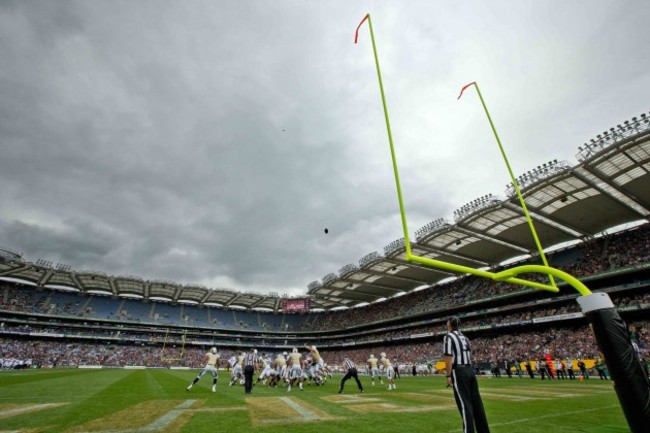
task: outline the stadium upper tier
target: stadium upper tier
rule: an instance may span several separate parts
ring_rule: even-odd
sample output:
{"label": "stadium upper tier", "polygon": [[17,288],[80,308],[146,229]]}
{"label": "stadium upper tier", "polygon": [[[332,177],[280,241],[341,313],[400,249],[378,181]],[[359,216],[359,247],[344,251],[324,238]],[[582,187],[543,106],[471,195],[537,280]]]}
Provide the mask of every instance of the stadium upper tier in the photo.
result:
{"label": "stadium upper tier", "polygon": [[[571,241],[583,241],[617,225],[649,219],[650,210],[650,118],[645,113],[607,131],[579,147],[577,166],[557,160],[545,163],[522,175],[517,180],[543,246],[547,248]],[[507,260],[536,256],[536,247],[514,191],[514,186],[509,184],[504,198],[488,195],[472,201],[455,211],[453,224],[440,217],[416,231],[412,250],[415,255],[476,268],[492,269]],[[7,277],[31,283],[40,287],[61,288],[89,294],[98,294],[182,303],[280,311],[282,297],[224,289],[212,289],[197,285],[182,285],[168,281],[148,281],[132,276],[110,276],[100,272],[77,271],[41,260],[34,263],[24,260],[21,255],[7,250],[0,250],[0,277]],[[423,286],[432,286],[454,274],[405,261],[404,239],[399,239],[386,246],[383,253],[373,252],[363,257],[358,264],[350,264],[307,285],[311,307],[327,310],[337,307],[351,307],[410,292]]]}

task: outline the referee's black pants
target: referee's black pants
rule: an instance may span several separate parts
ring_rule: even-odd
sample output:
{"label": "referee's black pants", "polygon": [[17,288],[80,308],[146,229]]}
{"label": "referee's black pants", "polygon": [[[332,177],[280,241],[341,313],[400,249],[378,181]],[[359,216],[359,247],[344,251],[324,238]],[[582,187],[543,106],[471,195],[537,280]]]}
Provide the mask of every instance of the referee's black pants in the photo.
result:
{"label": "referee's black pants", "polygon": [[363,391],[363,388],[361,383],[358,377],[358,373],[356,368],[352,368],[347,371],[347,372],[342,378],[340,382],[339,391],[337,392],[341,393],[342,392],[344,387],[344,383],[350,378],[354,378],[358,386],[359,391]]}
{"label": "referee's black pants", "polygon": [[253,384],[254,367],[249,365],[245,366],[244,367],[245,391],[246,395],[247,394],[251,393]]}
{"label": "referee's black pants", "polygon": [[471,366],[455,366],[452,371],[453,383],[455,400],[463,421],[463,433],[489,433],[489,428],[484,408],[478,388],[478,383],[474,372]]}

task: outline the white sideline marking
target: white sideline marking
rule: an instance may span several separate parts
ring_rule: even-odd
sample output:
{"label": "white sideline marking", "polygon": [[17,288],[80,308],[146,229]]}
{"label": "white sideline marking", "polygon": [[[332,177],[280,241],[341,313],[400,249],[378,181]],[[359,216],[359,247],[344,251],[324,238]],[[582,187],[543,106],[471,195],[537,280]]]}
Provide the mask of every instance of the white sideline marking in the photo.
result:
{"label": "white sideline marking", "polygon": [[[490,427],[494,427],[511,425],[515,424],[524,423],[534,422],[543,419],[571,415],[614,408],[621,406],[617,405],[609,405],[600,407],[581,410],[572,411],[560,413],[556,413],[530,418],[525,418],[507,422],[495,423],[489,423]],[[451,430],[450,433],[455,432],[463,432],[463,429]]]}

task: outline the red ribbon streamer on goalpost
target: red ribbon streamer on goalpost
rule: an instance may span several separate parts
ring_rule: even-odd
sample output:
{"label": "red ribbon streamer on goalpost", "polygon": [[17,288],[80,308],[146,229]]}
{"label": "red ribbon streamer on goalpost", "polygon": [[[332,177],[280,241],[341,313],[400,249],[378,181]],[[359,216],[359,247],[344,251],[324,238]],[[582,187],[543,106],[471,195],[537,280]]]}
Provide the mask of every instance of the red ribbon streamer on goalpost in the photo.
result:
{"label": "red ribbon streamer on goalpost", "polygon": [[354,43],[356,44],[358,39],[358,33],[360,28],[365,21],[369,18],[369,14],[367,14],[362,20],[358,26],[356,30],[355,35]]}
{"label": "red ribbon streamer on goalpost", "polygon": [[462,88],[460,93],[457,99],[458,100],[460,99],[464,91],[469,87],[476,84],[476,82],[472,82],[466,85]]}

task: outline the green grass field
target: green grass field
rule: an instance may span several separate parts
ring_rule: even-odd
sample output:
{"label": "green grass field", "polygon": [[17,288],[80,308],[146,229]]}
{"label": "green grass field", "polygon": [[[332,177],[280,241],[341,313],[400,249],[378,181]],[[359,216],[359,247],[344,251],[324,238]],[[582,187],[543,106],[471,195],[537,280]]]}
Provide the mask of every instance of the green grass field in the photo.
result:
{"label": "green grass field", "polygon": [[[339,396],[337,376],[322,387],[306,386],[304,391],[256,386],[251,395],[246,396],[242,386],[228,386],[227,373],[221,372],[216,394],[210,392],[211,378],[208,374],[189,392],[184,389],[198,372],[178,370],[57,369],[0,372],[0,432],[224,432],[231,433],[256,431],[272,433],[290,431],[294,433],[319,431],[340,433],[391,432],[415,433],[422,432],[461,432],[461,420],[450,389],[445,388],[444,377],[403,377],[397,380],[397,389],[389,392],[384,385],[371,386],[368,378],[361,378],[366,391],[359,395],[354,381],[347,381],[344,393]],[[629,432],[611,383],[592,379],[588,381],[546,381],[505,377],[500,379],[480,378],[480,387],[492,432],[558,433],[563,432]]]}

